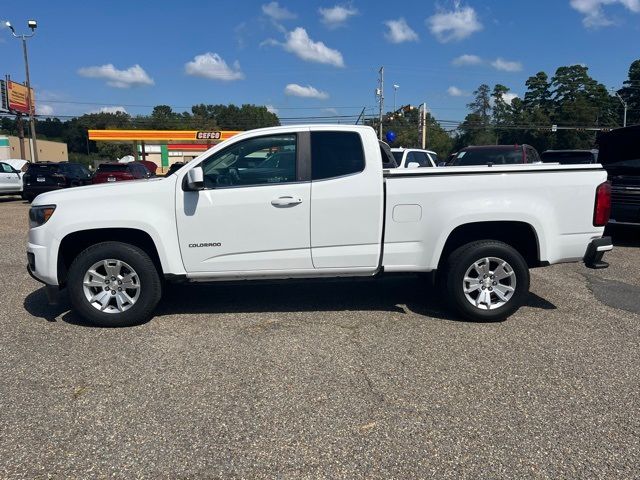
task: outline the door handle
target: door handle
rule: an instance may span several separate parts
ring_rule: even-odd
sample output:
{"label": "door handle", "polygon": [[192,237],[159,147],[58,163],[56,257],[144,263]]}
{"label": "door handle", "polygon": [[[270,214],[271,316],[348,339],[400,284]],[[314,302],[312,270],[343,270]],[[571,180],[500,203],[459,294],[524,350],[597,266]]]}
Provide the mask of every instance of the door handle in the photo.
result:
{"label": "door handle", "polygon": [[275,207],[285,207],[294,206],[302,203],[302,199],[298,197],[287,196],[283,196],[275,199],[270,202]]}

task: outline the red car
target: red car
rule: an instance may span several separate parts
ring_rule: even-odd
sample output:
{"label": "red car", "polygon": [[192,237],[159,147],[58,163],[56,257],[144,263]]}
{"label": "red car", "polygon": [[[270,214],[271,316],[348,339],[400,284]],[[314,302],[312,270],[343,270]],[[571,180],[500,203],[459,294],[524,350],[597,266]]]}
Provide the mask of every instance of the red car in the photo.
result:
{"label": "red car", "polygon": [[152,176],[148,169],[141,162],[132,162],[128,163],[104,163],[99,166],[93,178],[92,184],[141,179],[148,178]]}

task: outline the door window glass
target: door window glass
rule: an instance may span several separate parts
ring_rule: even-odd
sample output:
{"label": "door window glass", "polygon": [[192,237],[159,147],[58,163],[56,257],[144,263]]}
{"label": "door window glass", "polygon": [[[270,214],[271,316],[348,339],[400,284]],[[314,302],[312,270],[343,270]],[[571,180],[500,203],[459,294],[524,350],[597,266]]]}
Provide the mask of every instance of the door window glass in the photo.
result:
{"label": "door window glass", "polygon": [[202,166],[204,173],[205,188],[214,188],[255,185],[265,185],[292,182],[296,182],[296,150],[297,138],[295,134],[289,134],[252,138],[238,143],[216,153],[203,161]]}
{"label": "door window glass", "polygon": [[13,173],[13,168],[9,165],[4,163],[0,163],[0,167],[2,172],[7,173]]}
{"label": "door window glass", "polygon": [[357,132],[324,131],[322,132],[311,132],[311,139],[312,175],[312,180],[319,180],[353,174],[363,171],[365,166],[365,162],[363,148],[360,136]]}

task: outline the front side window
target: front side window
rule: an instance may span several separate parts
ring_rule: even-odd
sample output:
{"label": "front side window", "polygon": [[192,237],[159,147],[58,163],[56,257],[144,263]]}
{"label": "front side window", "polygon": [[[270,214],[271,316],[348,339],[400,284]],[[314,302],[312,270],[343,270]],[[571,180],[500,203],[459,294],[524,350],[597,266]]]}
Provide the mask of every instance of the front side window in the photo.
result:
{"label": "front side window", "polygon": [[216,188],[240,186],[263,185],[292,182],[296,182],[296,164],[297,136],[292,134],[252,138],[235,144],[214,154],[202,162],[204,177],[205,188]]}
{"label": "front side window", "polygon": [[0,163],[0,171],[2,171],[4,173],[13,173],[13,168],[9,165],[4,163]]}
{"label": "front side window", "polygon": [[363,148],[360,136],[357,132],[323,131],[311,132],[312,180],[318,180],[331,178],[354,174],[363,171],[365,167],[365,162]]}

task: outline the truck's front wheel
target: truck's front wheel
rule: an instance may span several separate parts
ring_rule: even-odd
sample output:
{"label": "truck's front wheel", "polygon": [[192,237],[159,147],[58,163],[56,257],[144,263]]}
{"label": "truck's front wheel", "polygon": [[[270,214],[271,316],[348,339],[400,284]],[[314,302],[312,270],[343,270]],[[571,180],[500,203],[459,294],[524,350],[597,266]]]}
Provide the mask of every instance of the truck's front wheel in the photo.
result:
{"label": "truck's front wheel", "polygon": [[516,311],[525,300],[529,290],[529,273],[527,263],[517,250],[502,242],[486,240],[469,243],[457,249],[449,256],[444,273],[444,283],[451,305],[465,318],[475,321],[496,321],[505,319]]}
{"label": "truck's front wheel", "polygon": [[67,282],[71,304],[76,312],[92,324],[103,327],[121,327],[139,324],[149,318],[161,297],[161,284],[158,272],[153,262],[146,253],[139,248],[129,244],[118,242],[104,242],[89,247],[76,257],[70,268]]}

